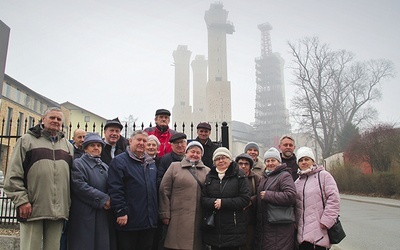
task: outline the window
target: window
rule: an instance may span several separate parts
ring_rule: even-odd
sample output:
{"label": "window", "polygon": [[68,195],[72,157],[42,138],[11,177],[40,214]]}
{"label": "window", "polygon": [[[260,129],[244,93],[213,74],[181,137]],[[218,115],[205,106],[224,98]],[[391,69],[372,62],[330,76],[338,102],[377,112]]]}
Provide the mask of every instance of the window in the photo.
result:
{"label": "window", "polygon": [[22,129],[24,124],[24,114],[21,112],[19,112],[19,123],[17,125],[17,135],[20,136],[21,136]]}
{"label": "window", "polygon": [[7,118],[6,125],[6,135],[10,135],[10,121],[12,118],[13,108],[9,107],[8,108]]}
{"label": "window", "polygon": [[85,116],[84,119],[85,122],[90,122],[90,116]]}

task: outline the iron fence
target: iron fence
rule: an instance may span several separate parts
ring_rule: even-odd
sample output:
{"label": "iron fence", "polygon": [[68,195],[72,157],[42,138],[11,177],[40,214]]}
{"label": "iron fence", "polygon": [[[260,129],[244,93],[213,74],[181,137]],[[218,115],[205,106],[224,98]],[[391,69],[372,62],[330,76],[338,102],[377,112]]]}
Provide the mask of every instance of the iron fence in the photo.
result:
{"label": "iron fence", "polygon": [[[12,120],[6,120],[3,118],[1,123],[0,136],[0,169],[5,175],[7,168],[8,162],[17,139],[23,134],[27,132],[28,128],[35,125],[35,120],[28,121],[28,118],[21,122],[19,119],[15,122]],[[0,224],[17,224],[16,213],[14,206],[10,199],[4,194],[2,184],[0,185]],[[214,143],[229,148],[229,127],[225,121],[221,124],[215,123],[212,131],[215,138]],[[172,126],[174,130],[185,133],[188,137],[188,140],[194,140],[197,135],[195,134],[196,128],[192,122],[189,126],[182,124],[180,128],[176,123]],[[129,125],[125,123],[122,133],[125,138],[129,137],[130,133],[138,129],[142,130],[146,128],[145,124],[136,125],[136,123]],[[70,141],[74,130],[81,127],[78,123],[75,127],[71,122],[68,126],[62,125],[62,130],[67,133],[67,137]],[[104,128],[104,125],[97,126],[93,125],[91,131],[87,123],[81,128],[88,132],[97,132],[102,136]],[[148,127],[152,127],[152,123],[150,123]]]}

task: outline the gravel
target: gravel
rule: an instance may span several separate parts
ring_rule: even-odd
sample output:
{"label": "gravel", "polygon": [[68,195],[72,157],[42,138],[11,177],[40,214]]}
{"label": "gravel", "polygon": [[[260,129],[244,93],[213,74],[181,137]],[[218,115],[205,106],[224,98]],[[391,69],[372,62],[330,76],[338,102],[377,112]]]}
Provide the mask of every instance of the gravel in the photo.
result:
{"label": "gravel", "polygon": [[6,226],[2,225],[0,225],[0,235],[17,236],[19,236],[19,226],[13,227]]}

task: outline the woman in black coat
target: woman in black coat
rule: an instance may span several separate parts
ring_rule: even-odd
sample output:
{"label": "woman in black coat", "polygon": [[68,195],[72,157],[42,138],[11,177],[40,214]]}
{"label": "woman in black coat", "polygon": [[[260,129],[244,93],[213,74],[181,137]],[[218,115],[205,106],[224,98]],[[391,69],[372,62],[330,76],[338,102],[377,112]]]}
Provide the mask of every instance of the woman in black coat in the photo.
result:
{"label": "woman in black coat", "polygon": [[232,155],[227,148],[221,147],[214,152],[213,156],[214,166],[206,177],[205,183],[202,192],[202,205],[206,217],[214,212],[215,214],[215,227],[204,229],[203,236],[203,240],[205,244],[210,245],[212,250],[219,249],[229,249],[231,250],[238,249],[246,243],[247,219],[243,209],[250,204],[250,192],[244,172],[238,166],[236,162],[232,161]]}

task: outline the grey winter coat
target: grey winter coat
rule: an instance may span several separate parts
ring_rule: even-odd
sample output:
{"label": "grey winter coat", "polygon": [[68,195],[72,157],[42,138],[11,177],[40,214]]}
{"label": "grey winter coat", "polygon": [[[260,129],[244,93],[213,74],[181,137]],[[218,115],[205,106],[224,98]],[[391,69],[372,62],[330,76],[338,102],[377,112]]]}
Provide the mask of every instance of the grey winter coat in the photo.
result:
{"label": "grey winter coat", "polygon": [[106,188],[108,173],[108,166],[98,158],[98,162],[85,153],[81,158],[75,159],[73,167],[71,171],[71,198],[72,202],[71,206],[70,217],[68,224],[69,233],[68,234],[68,246],[69,250],[78,250],[83,249],[88,250],[105,249],[111,249],[110,242],[110,229],[114,226],[110,222],[112,214],[111,210],[105,210],[103,207],[109,198]]}

